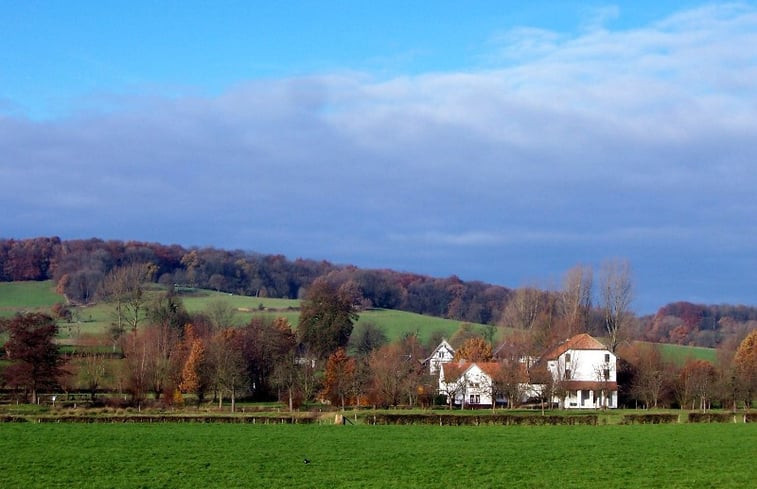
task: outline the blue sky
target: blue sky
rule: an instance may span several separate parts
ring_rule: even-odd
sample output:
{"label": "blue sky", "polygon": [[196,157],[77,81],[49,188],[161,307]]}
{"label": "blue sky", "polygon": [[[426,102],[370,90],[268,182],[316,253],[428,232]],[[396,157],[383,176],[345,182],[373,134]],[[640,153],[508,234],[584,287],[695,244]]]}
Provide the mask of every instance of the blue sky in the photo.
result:
{"label": "blue sky", "polygon": [[647,313],[672,300],[757,304],[755,286],[757,232],[754,165],[757,149],[757,11],[755,2],[723,3],[673,2],[528,2],[421,2],[159,2],[0,2],[0,183],[0,237],[99,237],[236,248],[447,276],[451,274],[510,286],[533,285],[556,288],[568,267],[619,257],[631,260],[636,282],[636,310]]}

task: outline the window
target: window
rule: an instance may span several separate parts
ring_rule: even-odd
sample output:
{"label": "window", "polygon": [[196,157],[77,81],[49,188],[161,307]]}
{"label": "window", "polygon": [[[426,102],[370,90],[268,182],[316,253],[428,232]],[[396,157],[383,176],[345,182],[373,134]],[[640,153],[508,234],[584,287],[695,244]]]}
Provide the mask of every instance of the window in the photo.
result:
{"label": "window", "polygon": [[608,380],[610,377],[610,370],[608,369],[604,369],[603,372],[604,380]]}
{"label": "window", "polygon": [[571,378],[571,371],[570,369],[566,369],[565,372],[565,378],[566,380],[570,380]]}
{"label": "window", "polygon": [[444,356],[444,353],[441,351],[438,352],[438,357],[441,358],[445,357]]}
{"label": "window", "polygon": [[610,361],[610,355],[609,353],[604,355],[605,359],[605,363],[609,363]]}
{"label": "window", "polygon": [[472,393],[470,396],[470,404],[474,404],[475,402],[475,397]]}
{"label": "window", "polygon": [[565,362],[568,363],[571,361],[571,355],[570,353],[566,353],[565,356]]}

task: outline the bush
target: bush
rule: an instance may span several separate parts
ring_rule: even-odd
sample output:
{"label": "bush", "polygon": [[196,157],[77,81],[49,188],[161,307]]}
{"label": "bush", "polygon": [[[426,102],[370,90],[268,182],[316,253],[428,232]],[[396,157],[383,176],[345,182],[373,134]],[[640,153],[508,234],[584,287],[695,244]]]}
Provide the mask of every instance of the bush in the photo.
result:
{"label": "bush", "polygon": [[688,414],[688,421],[691,423],[725,423],[734,422],[736,418],[734,414],[728,413],[701,413],[693,412]]}
{"label": "bush", "polygon": [[628,414],[623,416],[620,424],[666,424],[677,423],[679,418],[678,414]]}
{"label": "bush", "polygon": [[578,416],[558,415],[549,416],[496,414],[481,416],[446,414],[377,414],[368,418],[368,424],[381,425],[410,425],[414,424],[425,425],[457,426],[502,425],[598,425],[598,415],[582,415]]}

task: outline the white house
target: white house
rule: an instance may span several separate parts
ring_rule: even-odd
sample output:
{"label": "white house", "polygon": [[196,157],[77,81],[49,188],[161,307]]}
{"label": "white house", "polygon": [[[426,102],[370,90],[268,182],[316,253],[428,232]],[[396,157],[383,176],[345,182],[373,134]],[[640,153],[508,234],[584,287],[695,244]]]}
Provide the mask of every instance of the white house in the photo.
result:
{"label": "white house", "polygon": [[545,362],[554,382],[554,396],[553,401],[566,408],[617,408],[617,381],[616,356],[601,343],[589,335],[584,333],[572,337],[541,356],[540,362]]}
{"label": "white house", "polygon": [[444,338],[431,354],[431,355],[423,361],[428,365],[430,375],[434,375],[439,372],[441,364],[452,362],[455,353],[454,349]]}
{"label": "white house", "polygon": [[457,405],[492,405],[493,379],[500,364],[494,362],[480,362],[476,363],[464,362],[446,362],[440,364],[439,387],[440,394],[446,395],[449,403]]}
{"label": "white house", "polygon": [[[553,396],[552,401],[566,408],[617,408],[616,356],[601,343],[587,334],[578,334],[545,353],[537,362],[545,364],[552,377],[551,391]],[[447,397],[449,403],[457,405],[491,405],[494,397],[496,379],[502,379],[504,364],[500,362],[471,362],[446,360],[437,362],[434,368],[439,370],[438,392]],[[520,383],[518,390],[521,403],[541,396],[548,384],[532,384],[529,380],[530,361],[524,357],[511,367],[518,370],[514,378]],[[501,403],[508,401],[500,396],[494,400]]]}

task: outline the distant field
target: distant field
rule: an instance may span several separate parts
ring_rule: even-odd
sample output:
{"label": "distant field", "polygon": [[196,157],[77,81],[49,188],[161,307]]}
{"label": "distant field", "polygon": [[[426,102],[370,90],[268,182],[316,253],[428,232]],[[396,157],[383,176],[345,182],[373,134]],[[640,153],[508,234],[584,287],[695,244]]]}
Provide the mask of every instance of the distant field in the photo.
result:
{"label": "distant field", "polygon": [[716,362],[717,353],[715,349],[671,344],[657,344],[659,347],[663,358],[682,366],[688,359],[699,359],[708,361],[712,363]]}
{"label": "distant field", "polygon": [[[372,323],[382,328],[390,340],[400,339],[405,333],[417,332],[422,341],[426,341],[432,333],[439,331],[444,333],[448,340],[462,324],[460,320],[452,320],[395,310],[376,309],[362,312],[358,324],[368,322]],[[473,325],[475,331],[483,332],[484,325]]]}
{"label": "distant field", "polygon": [[49,308],[54,304],[58,302],[64,302],[63,296],[55,293],[55,284],[51,281],[44,281],[42,282],[0,282],[0,317],[7,317],[12,315],[21,310],[37,310]]}
{"label": "distant field", "polygon": [[86,487],[155,488],[191,487],[257,488],[374,488],[499,487],[512,485],[535,488],[583,487],[752,488],[757,475],[757,427],[753,424],[697,425],[498,427],[258,425],[192,424],[158,424],[150,425],[30,424],[0,424],[0,469],[4,488]]}

